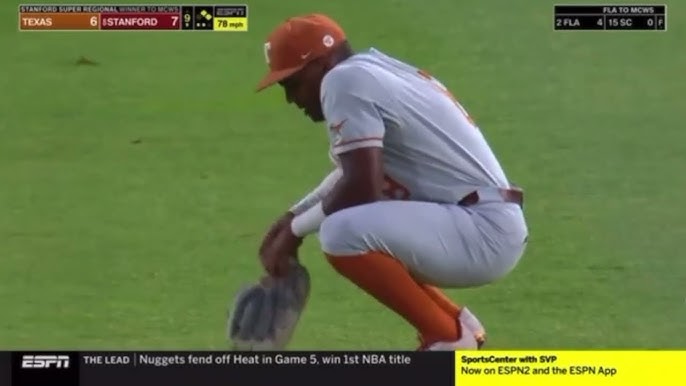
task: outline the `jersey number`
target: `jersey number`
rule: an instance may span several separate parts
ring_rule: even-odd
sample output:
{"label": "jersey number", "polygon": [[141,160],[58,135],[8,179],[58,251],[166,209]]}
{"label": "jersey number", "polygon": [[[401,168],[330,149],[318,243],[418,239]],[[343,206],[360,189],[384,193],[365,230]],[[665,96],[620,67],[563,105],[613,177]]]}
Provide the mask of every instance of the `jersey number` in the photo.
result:
{"label": "jersey number", "polygon": [[418,75],[427,80],[440,92],[452,100],[453,102],[460,110],[472,125],[476,127],[476,125],[474,121],[468,113],[449,90],[437,81],[431,74],[424,70],[417,70]]}
{"label": "jersey number", "polygon": [[385,197],[391,200],[408,200],[410,197],[410,193],[408,189],[397,181],[393,179],[387,175],[384,175],[384,186],[382,192]]}

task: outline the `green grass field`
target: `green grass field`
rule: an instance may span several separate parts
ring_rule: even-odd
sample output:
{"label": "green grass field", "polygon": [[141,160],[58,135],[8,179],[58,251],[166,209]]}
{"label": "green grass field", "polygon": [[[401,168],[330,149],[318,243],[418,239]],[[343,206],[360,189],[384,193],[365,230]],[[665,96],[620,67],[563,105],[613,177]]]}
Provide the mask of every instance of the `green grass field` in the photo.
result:
{"label": "green grass field", "polygon": [[[329,169],[326,132],[286,104],[279,88],[255,95],[253,87],[265,70],[262,47],[267,32],[288,15],[323,10],[339,20],[358,50],[372,46],[432,71],[450,87],[480,124],[511,178],[527,190],[526,209],[531,231],[529,250],[516,271],[503,281],[486,287],[449,293],[471,307],[489,327],[490,348],[686,348],[686,203],[686,104],[685,3],[669,1],[668,32],[553,32],[552,1],[436,0],[423,7],[419,2],[390,0],[282,1],[250,0],[249,32],[17,32],[15,1],[0,8],[0,150],[0,344],[1,348],[132,349],[224,349],[225,308],[236,290],[262,272],[255,254],[263,233],[272,220],[313,187]],[[414,349],[414,330],[332,271],[319,252],[317,240],[309,239],[301,255],[313,274],[313,295],[293,342],[293,349]],[[81,55],[99,63],[95,66],[75,66]]]}

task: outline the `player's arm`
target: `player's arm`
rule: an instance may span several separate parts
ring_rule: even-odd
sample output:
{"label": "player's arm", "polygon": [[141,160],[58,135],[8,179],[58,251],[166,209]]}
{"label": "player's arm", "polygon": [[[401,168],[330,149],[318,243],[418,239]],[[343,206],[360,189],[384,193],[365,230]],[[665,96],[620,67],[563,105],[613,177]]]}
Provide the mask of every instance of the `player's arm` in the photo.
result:
{"label": "player's arm", "polygon": [[330,193],[322,199],[322,209],[325,215],[329,215],[343,209],[377,201],[382,200],[383,176],[382,151],[380,147],[362,147],[339,154],[343,176],[334,186]]}
{"label": "player's arm", "polygon": [[341,178],[343,173],[341,168],[338,166],[326,176],[316,188],[309,193],[289,209],[289,212],[296,216],[298,216],[322,201],[322,199],[330,193],[336,184]]}
{"label": "player's arm", "polygon": [[382,199],[383,177],[382,149],[385,130],[383,118],[375,101],[389,96],[380,95],[383,89],[372,75],[357,68],[338,69],[326,77],[322,85],[322,108],[327,121],[332,153],[338,157],[342,176],[320,203],[294,218],[292,222],[293,233],[298,236],[318,230],[325,217],[342,209],[377,201]]}

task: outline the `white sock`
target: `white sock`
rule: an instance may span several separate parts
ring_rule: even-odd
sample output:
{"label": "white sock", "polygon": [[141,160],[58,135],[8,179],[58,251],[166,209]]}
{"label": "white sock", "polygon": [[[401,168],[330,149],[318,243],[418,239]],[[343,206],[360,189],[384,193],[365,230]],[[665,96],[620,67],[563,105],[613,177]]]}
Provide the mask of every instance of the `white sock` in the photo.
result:
{"label": "white sock", "polygon": [[473,335],[481,335],[485,334],[485,328],[472,312],[467,308],[463,307],[460,313],[459,319],[461,323],[465,326],[467,330],[471,331]]}

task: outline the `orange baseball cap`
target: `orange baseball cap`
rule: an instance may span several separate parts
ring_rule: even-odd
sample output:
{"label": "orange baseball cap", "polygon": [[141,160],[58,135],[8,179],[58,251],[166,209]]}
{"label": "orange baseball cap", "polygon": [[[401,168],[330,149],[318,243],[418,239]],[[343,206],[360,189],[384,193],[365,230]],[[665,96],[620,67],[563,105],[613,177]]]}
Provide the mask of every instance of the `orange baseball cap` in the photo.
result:
{"label": "orange baseball cap", "polygon": [[322,56],[346,40],[346,36],[343,30],[336,22],[326,15],[316,13],[302,16],[291,17],[277,27],[270,33],[264,46],[265,58],[269,67],[269,71],[258,84],[256,91],[260,91],[284,79],[300,70],[311,61]]}

